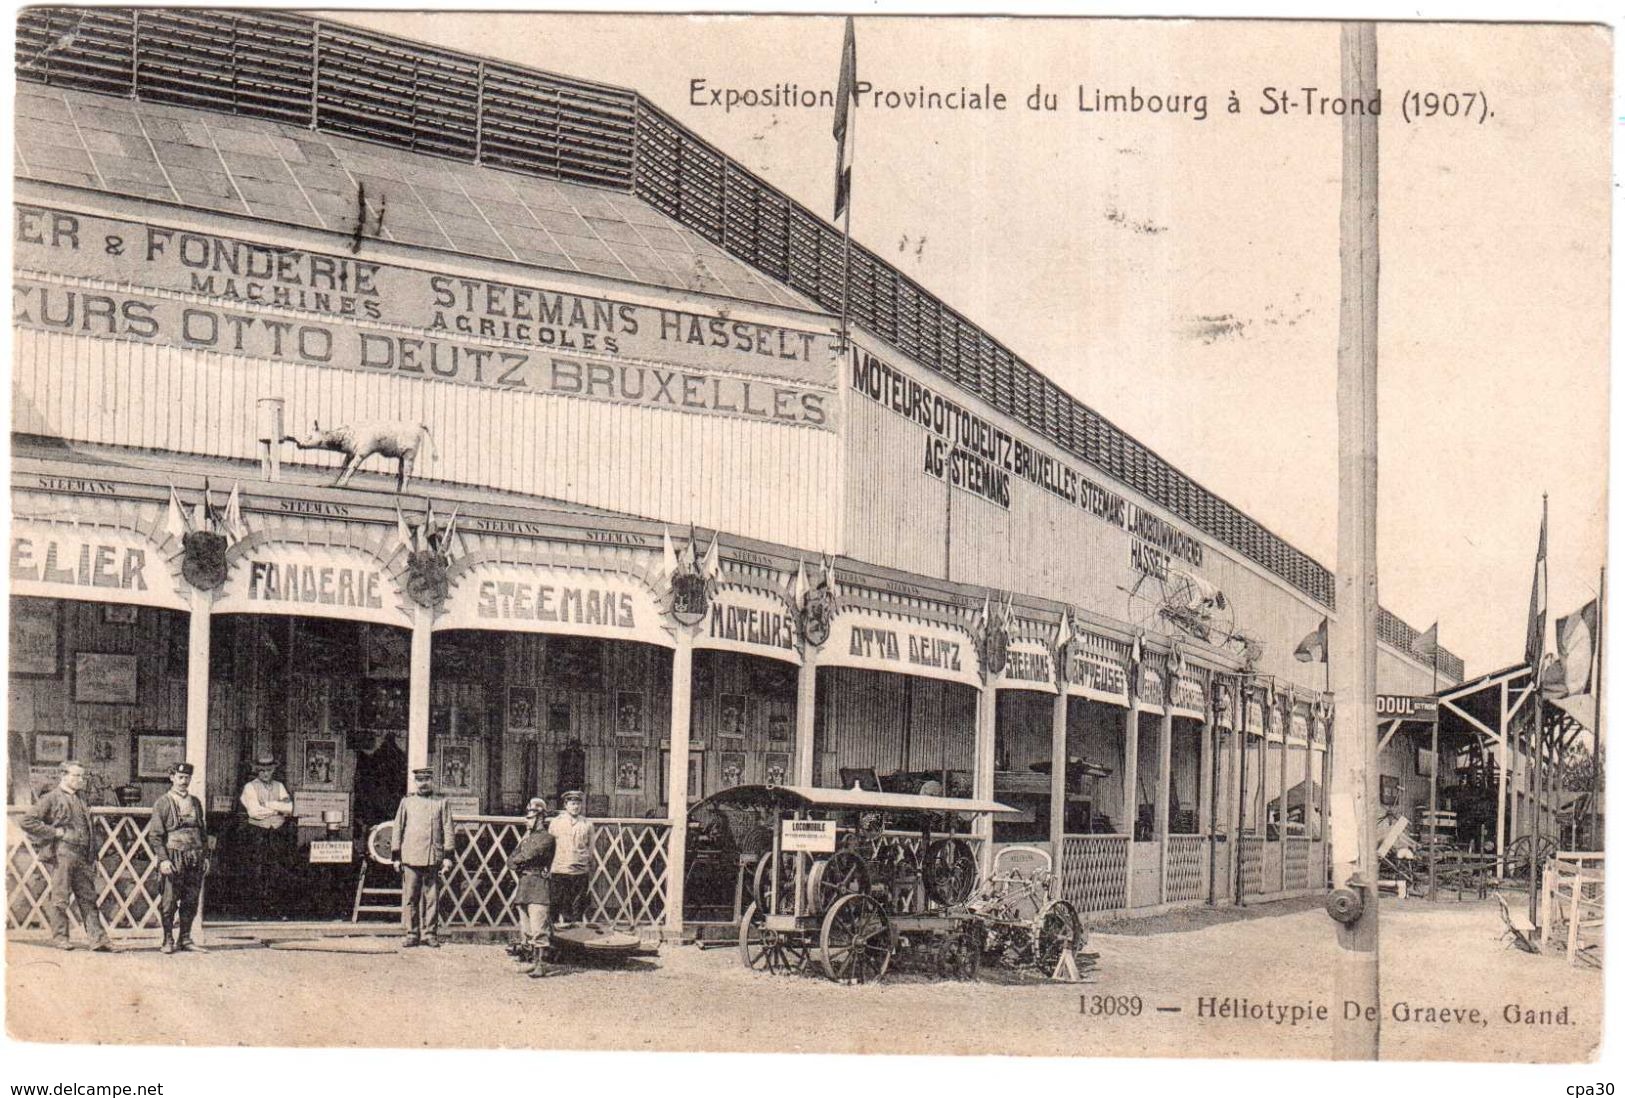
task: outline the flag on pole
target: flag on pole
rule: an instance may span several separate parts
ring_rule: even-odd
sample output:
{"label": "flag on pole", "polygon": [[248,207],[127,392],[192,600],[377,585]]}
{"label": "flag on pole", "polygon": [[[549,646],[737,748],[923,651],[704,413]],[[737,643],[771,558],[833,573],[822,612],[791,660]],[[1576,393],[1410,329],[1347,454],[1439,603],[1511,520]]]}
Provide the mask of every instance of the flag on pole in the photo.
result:
{"label": "flag on pole", "polygon": [[1071,611],[1068,609],[1063,611],[1056,638],[1055,647],[1058,652],[1064,653],[1068,644],[1076,637]]}
{"label": "flag on pole", "polygon": [[693,569],[697,564],[697,556],[695,550],[697,539],[697,534],[693,525],[691,524],[687,541],[683,549],[678,556],[678,563],[685,570]]}
{"label": "flag on pole", "polygon": [[798,567],[793,586],[792,599],[794,607],[799,610],[805,606],[806,597],[811,588],[808,580],[804,560],[798,558]]}
{"label": "flag on pole", "polygon": [[846,21],[839,79],[836,97],[833,132],[838,152],[835,188],[834,219],[838,221],[846,210],[850,196],[852,152],[852,130],[848,111],[857,98],[855,31],[852,16],[847,16]]}
{"label": "flag on pole", "polygon": [[1547,524],[1546,501],[1543,495],[1543,507],[1537,554],[1531,592],[1525,655],[1526,661],[1531,668],[1538,671],[1543,651],[1547,609]]}
{"label": "flag on pole", "polygon": [[241,513],[239,483],[234,481],[226,506],[224,518],[224,526],[230,541],[234,543],[241,540],[246,536],[248,532]]}
{"label": "flag on pole", "polygon": [[1324,617],[1319,626],[1302,640],[1295,650],[1294,657],[1298,662],[1327,662],[1329,619]]}
{"label": "flag on pole", "polygon": [[700,570],[707,580],[715,580],[720,578],[719,532],[714,532],[712,540],[701,563]]}
{"label": "flag on pole", "polygon": [[1430,664],[1436,661],[1438,657],[1438,625],[1436,621],[1428,630],[1414,637],[1410,645],[1410,654],[1421,662]]}
{"label": "flag on pole", "polygon": [[823,554],[821,559],[822,579],[822,584],[828,591],[832,597],[838,597],[839,593],[834,558],[828,554]]}
{"label": "flag on pole", "polygon": [[1588,695],[1593,691],[1594,667],[1598,629],[1598,601],[1593,599],[1575,612],[1558,620],[1556,631],[1556,657],[1547,664],[1542,677],[1542,691],[1549,700]]}
{"label": "flag on pole", "polygon": [[399,496],[395,500],[397,513],[396,546],[411,551],[415,550],[413,529],[409,525],[405,519]]}
{"label": "flag on pole", "polygon": [[173,485],[171,485],[167,516],[165,526],[166,531],[172,538],[181,539],[190,530],[189,525]]}

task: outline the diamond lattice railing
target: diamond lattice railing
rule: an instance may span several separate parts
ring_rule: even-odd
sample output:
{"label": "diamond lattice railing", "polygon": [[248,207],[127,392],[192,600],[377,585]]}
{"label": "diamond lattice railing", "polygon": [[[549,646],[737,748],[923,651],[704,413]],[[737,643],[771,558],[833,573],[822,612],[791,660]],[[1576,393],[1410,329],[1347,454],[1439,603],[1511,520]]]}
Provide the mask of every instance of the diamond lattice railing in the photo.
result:
{"label": "diamond lattice railing", "polygon": [[1109,912],[1127,908],[1129,837],[1125,835],[1069,835],[1063,839],[1061,863],[1061,896],[1083,913]]}
{"label": "diamond lattice railing", "polygon": [[[162,879],[157,869],[158,860],[146,837],[150,809],[96,808],[91,810],[92,825],[98,838],[98,909],[108,929],[128,930],[154,928],[159,924],[158,905]],[[45,911],[50,891],[49,874],[33,844],[20,827],[21,810],[8,811],[6,867],[7,929],[43,929],[49,926]],[[69,919],[77,925],[79,915],[70,907]]]}
{"label": "diamond lattice railing", "polygon": [[1205,836],[1187,835],[1168,835],[1168,858],[1165,902],[1187,902],[1204,898],[1206,893],[1208,849],[1208,840]]}

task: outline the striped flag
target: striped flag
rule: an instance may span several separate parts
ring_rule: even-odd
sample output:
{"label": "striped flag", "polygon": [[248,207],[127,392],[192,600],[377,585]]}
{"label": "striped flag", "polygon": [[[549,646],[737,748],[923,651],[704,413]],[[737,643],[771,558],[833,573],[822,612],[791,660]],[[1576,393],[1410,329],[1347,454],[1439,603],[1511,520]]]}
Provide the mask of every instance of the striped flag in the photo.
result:
{"label": "striped flag", "polygon": [[226,506],[223,523],[230,541],[234,543],[247,536],[248,531],[241,512],[239,483],[234,481]]}
{"label": "striped flag", "polygon": [[165,529],[170,536],[178,540],[184,537],[190,530],[189,524],[178,498],[175,488],[171,485]]}
{"label": "striped flag", "polygon": [[839,81],[836,97],[833,133],[838,151],[834,211],[834,219],[839,220],[847,208],[850,199],[853,128],[850,124],[849,111],[857,96],[855,31],[852,16],[846,17]]}
{"label": "striped flag", "polygon": [[1549,662],[1542,677],[1542,689],[1548,700],[1592,694],[1598,627],[1598,602],[1594,598],[1577,611],[1558,620],[1556,631],[1556,658]]}
{"label": "striped flag", "polygon": [[1530,667],[1538,671],[1543,653],[1547,611],[1547,523],[1546,502],[1543,496],[1543,508],[1536,561],[1531,593],[1526,643],[1526,661]]}

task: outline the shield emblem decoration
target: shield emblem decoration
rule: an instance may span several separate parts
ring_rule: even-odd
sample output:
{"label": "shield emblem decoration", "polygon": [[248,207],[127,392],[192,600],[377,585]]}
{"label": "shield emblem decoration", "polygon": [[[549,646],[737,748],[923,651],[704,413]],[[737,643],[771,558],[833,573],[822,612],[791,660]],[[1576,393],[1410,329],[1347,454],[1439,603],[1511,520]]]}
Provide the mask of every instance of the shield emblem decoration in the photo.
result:
{"label": "shield emblem decoration", "polygon": [[207,531],[194,531],[184,535],[182,571],[184,578],[196,588],[207,591],[216,589],[224,583],[227,576],[226,554],[227,542],[225,536]]}

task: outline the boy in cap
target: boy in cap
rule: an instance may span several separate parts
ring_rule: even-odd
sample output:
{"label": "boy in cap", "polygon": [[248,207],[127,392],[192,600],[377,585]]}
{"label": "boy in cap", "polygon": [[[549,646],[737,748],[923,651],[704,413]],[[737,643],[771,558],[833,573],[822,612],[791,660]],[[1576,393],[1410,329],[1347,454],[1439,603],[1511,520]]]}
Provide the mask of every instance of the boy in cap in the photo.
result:
{"label": "boy in cap", "polygon": [[442,876],[452,868],[452,853],[455,836],[449,802],[434,795],[432,768],[413,769],[416,791],[401,800],[395,817],[391,841],[391,856],[394,867],[403,874],[403,911],[404,947],[423,945],[438,948],[439,892]]}
{"label": "boy in cap", "polygon": [[70,903],[77,903],[82,923],[95,951],[108,952],[114,949],[101,921],[97,903],[97,862],[89,809],[79,792],[85,784],[85,770],[81,763],[71,760],[63,762],[58,786],[42,795],[23,818],[20,825],[32,842],[50,878],[50,900],[45,909],[52,933],[53,946],[65,950],[72,949],[67,912]]}
{"label": "boy in cap", "polygon": [[594,825],[583,816],[584,794],[576,789],[563,794],[564,811],[552,820],[549,830],[557,842],[552,867],[552,890],[553,910],[560,926],[568,926],[582,921],[587,889],[594,858]]}
{"label": "boy in cap", "polygon": [[149,831],[150,844],[159,854],[163,889],[159,907],[163,936],[161,951],[166,954],[182,951],[201,951],[192,940],[192,929],[207,868],[207,833],[205,813],[200,800],[188,791],[196,769],[190,762],[180,762],[171,767],[169,773],[171,788],[159,797],[152,807]]}
{"label": "boy in cap", "polygon": [[538,978],[548,976],[552,972],[545,959],[549,943],[549,906],[551,898],[550,870],[555,856],[556,839],[545,827],[546,802],[541,798],[532,798],[526,808],[528,830],[509,859],[508,866],[518,879],[514,901],[519,913],[521,940],[519,955],[521,960],[530,962],[528,975]]}

